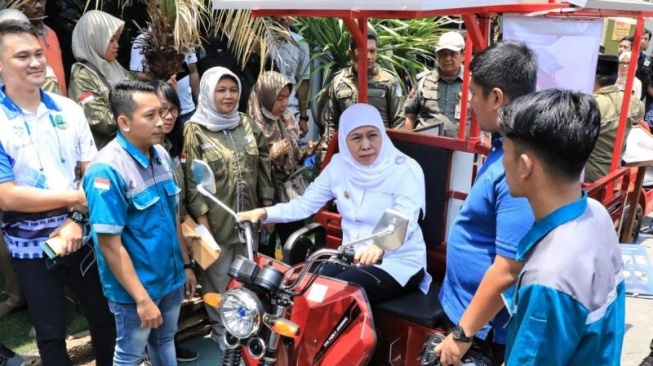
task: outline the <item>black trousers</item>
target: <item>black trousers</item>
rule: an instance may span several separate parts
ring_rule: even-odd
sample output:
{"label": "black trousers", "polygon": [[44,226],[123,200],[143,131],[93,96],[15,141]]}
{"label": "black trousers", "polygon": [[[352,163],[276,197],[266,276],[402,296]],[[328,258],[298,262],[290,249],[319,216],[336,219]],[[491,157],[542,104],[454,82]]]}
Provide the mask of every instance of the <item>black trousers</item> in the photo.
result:
{"label": "black trousers", "polygon": [[327,263],[321,274],[322,275],[342,280],[360,285],[365,291],[371,305],[406,294],[418,288],[421,281],[424,275],[423,269],[421,269],[411,277],[405,286],[401,286],[392,276],[382,269],[374,266],[363,266],[354,268],[349,268],[329,263]]}
{"label": "black trousers", "polygon": [[288,237],[298,230],[305,226],[304,220],[297,221],[286,223],[281,223],[275,224],[275,228],[274,232],[270,236],[269,241],[267,245],[260,243],[258,248],[258,252],[266,255],[272,258],[275,258],[275,245],[277,238],[280,242],[282,247],[284,246]]}
{"label": "black trousers", "polygon": [[29,318],[35,329],[37,346],[44,366],[72,366],[66,347],[66,312],[65,288],[67,284],[75,293],[88,323],[97,366],[109,366],[113,364],[113,355],[116,337],[115,320],[108,307],[107,301],[103,294],[92,244],[87,244],[73,254],[61,258],[57,264],[48,266],[45,259],[13,259],[13,264],[28,306]]}

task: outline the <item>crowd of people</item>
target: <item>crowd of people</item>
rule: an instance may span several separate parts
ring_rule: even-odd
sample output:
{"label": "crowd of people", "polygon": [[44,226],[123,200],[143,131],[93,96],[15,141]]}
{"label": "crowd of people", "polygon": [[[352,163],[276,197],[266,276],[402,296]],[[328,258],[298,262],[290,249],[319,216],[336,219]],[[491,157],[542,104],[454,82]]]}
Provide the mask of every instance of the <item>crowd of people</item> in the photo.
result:
{"label": "crowd of people", "polygon": [[[345,242],[368,236],[385,208],[395,208],[411,219],[403,247],[389,253],[370,242],[355,246],[360,271],[331,266],[322,274],[360,284],[373,304],[417,290],[427,293],[432,279],[426,270],[426,245],[417,219],[426,212],[424,174],[418,163],[395,148],[385,130],[389,128],[414,130],[435,128],[440,136],[458,137],[460,128],[463,73],[471,71],[467,132],[472,109],[482,130],[492,134],[491,149],[460,212],[455,217],[447,238],[447,267],[439,298],[446,315],[444,327],[452,332],[435,350],[443,365],[455,365],[473,344],[498,365],[619,364],[624,328],[624,288],[617,238],[606,209],[583,193],[579,181],[592,182],[608,172],[633,39],[623,39],[619,56],[601,55],[597,64],[594,96],[559,90],[536,92],[537,60],[533,51],[521,42],[504,41],[480,52],[463,68],[465,41],[460,32],[444,32],[434,49],[439,66],[416,76],[416,85],[406,98],[399,79],[376,63],[378,35],[367,32],[367,65],[353,64],[335,73],[328,90],[326,105],[319,117],[308,111],[309,51],[301,36],[291,31],[289,17],[274,17],[280,28],[270,51],[277,70],[260,73],[252,83],[243,69],[224,68],[225,59],[193,53],[185,54],[182,79],[153,80],[141,51],[144,34],[133,41],[129,71],[116,60],[124,21],[96,9],[83,14],[73,32],[73,52],[77,60],[67,81],[56,36],[42,21],[45,0],[34,0],[21,11],[0,11],[0,120],[7,126],[0,138],[0,208],[3,212],[1,264],[9,298],[0,305],[0,317],[26,305],[43,365],[72,366],[65,344],[66,285],[72,289],[88,323],[97,365],[170,365],[198,358],[196,352],[178,347],[175,340],[182,300],[193,296],[197,286],[189,238],[182,234],[180,222],[189,217],[207,228],[222,248],[218,261],[199,273],[203,291],[224,293],[230,280],[228,269],[236,256],[246,254],[231,216],[202,197],[188,166],[194,159],[204,160],[215,174],[216,197],[237,212],[240,218],[262,223],[270,236],[257,247],[261,253],[274,256],[274,242],[282,243],[311,215],[333,198],[338,202]],[[323,157],[336,131],[340,151],[298,198],[283,197],[283,184],[315,153]],[[650,72],[634,93],[629,114],[633,122],[644,117],[644,99],[653,98]],[[206,306],[214,341],[224,350],[224,327],[216,309]],[[363,66],[368,75],[368,104],[358,103],[357,75]],[[312,123],[321,126],[321,143],[303,141]],[[2,346],[0,356],[19,365],[21,357]],[[44,244],[57,239],[60,244],[52,257],[44,253]],[[349,53],[354,61],[360,51],[352,40]],[[585,267],[575,265],[580,250],[587,259]],[[567,245],[571,236],[578,245],[570,251]],[[648,57],[639,68],[648,69]]]}

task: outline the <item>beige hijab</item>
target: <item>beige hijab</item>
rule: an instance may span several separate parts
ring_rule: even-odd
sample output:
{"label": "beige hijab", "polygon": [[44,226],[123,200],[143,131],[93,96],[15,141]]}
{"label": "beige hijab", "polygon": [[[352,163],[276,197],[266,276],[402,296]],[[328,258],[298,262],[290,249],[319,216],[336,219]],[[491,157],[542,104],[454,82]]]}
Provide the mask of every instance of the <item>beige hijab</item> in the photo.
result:
{"label": "beige hijab", "polygon": [[[251,116],[257,123],[264,123],[266,116],[268,120],[277,121],[281,117],[274,116],[271,111],[274,107],[275,102],[278,95],[285,86],[288,86],[290,91],[292,91],[293,84],[283,75],[275,71],[267,71],[260,75],[248,99],[248,105],[247,114]],[[290,111],[287,110],[281,118],[285,118],[286,114],[291,115]]]}
{"label": "beige hijab", "polygon": [[271,113],[278,96],[282,89],[287,85],[292,92],[292,85],[284,75],[274,71],[268,71],[260,75],[252,91],[248,100],[248,113],[257,123],[261,128],[264,133],[267,142],[271,147],[282,139],[287,138],[292,148],[292,153],[289,155],[285,155],[273,160],[273,166],[275,171],[290,174],[295,171],[297,164],[300,160],[302,155],[299,145],[299,129],[292,113],[287,109],[282,116],[276,116]]}
{"label": "beige hijab", "polygon": [[72,38],[72,48],[74,56],[78,62],[87,62],[95,66],[109,83],[113,85],[125,79],[126,75],[124,70],[117,60],[108,63],[104,58],[105,53],[111,39],[116,32],[125,25],[123,21],[105,12],[96,10],[92,10],[87,12],[80,18],[73,31]]}

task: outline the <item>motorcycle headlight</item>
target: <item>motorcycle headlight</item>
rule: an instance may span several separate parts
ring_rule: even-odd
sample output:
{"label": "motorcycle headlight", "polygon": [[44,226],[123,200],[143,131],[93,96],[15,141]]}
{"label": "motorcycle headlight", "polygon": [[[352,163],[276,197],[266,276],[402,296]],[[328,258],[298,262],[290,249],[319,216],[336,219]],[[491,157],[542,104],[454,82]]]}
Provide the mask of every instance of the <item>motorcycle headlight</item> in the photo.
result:
{"label": "motorcycle headlight", "polygon": [[265,313],[263,305],[255,293],[243,287],[228,290],[223,296],[220,311],[221,320],[227,331],[234,336],[241,339],[250,337],[258,332],[263,314]]}

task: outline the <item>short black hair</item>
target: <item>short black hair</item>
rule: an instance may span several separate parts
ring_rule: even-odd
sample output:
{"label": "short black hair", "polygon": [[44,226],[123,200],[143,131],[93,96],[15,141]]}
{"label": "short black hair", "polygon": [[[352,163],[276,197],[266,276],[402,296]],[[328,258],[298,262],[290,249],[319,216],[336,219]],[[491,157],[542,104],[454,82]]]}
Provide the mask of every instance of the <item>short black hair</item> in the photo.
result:
{"label": "short black hair", "polygon": [[39,35],[38,30],[34,26],[29,23],[24,22],[12,19],[0,22],[0,45],[1,47],[5,35],[9,35],[26,34],[30,34],[38,39]]}
{"label": "short black hair", "polygon": [[130,118],[132,118],[134,111],[138,108],[133,98],[133,94],[138,92],[145,93],[151,93],[156,95],[156,91],[153,86],[145,82],[134,80],[125,80],[120,82],[119,82],[113,86],[110,92],[109,99],[110,107],[116,121],[117,122],[119,115],[125,115]]}
{"label": "short black hair", "polygon": [[499,114],[498,123],[501,134],[513,141],[517,155],[526,151],[533,152],[540,160],[548,172],[556,178],[568,182],[575,181],[579,182],[580,175],[595,145],[599,135],[601,120],[599,108],[593,96],[573,91],[556,89],[549,89],[517,98],[509,104],[502,107]]}
{"label": "short black hair", "polygon": [[651,36],[652,34],[650,30],[646,28],[644,28],[642,35],[647,35],[645,34],[649,35],[649,39],[651,39]]}
{"label": "short black hair", "polygon": [[[368,28],[367,35],[367,40],[373,40],[378,43],[378,36],[373,30],[369,29]],[[350,36],[350,49],[353,50],[357,49],[358,45],[357,45],[353,36]]]}
{"label": "short black hair", "polygon": [[627,36],[623,37],[620,41],[620,42],[625,41],[627,41],[631,43],[631,48],[634,41],[634,37],[632,36]]}
{"label": "short black hair", "polygon": [[[171,85],[166,82],[159,80],[155,80],[150,83],[153,87],[159,97],[162,97],[173,105],[181,115],[181,104],[177,93]],[[176,158],[180,156],[183,149],[183,125],[179,120],[179,116],[178,116],[171,131],[167,135],[168,140],[170,141],[172,145],[169,152],[172,158]]]}
{"label": "short black hair", "polygon": [[596,82],[597,83],[599,87],[603,87],[613,85],[615,84],[618,78],[618,74],[604,75],[599,75],[597,74],[595,78]]}
{"label": "short black hair", "polygon": [[473,82],[482,89],[484,96],[488,95],[493,88],[499,88],[511,101],[523,95],[536,91],[537,75],[537,58],[535,54],[525,43],[516,41],[504,41],[493,45],[478,53],[469,64]]}

